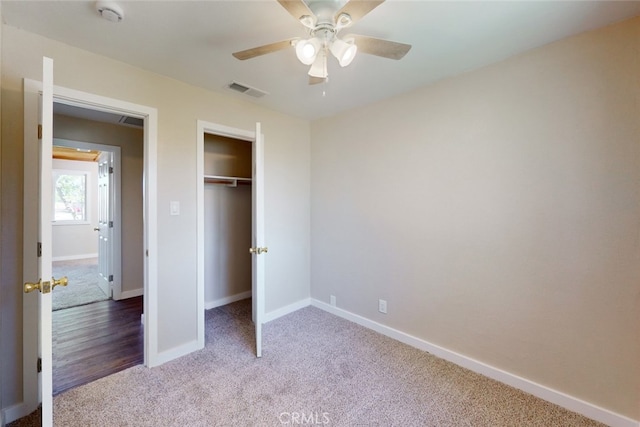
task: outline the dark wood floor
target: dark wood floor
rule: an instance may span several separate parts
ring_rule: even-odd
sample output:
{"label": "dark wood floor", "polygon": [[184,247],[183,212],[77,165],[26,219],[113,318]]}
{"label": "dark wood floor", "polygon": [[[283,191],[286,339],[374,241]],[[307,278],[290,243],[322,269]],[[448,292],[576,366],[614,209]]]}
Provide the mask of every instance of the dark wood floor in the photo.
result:
{"label": "dark wood floor", "polygon": [[120,301],[109,300],[61,310],[53,311],[53,391],[54,395],[71,388],[84,384],[125,369],[143,363],[143,326],[141,322],[141,314],[143,310],[143,300],[141,296]]}

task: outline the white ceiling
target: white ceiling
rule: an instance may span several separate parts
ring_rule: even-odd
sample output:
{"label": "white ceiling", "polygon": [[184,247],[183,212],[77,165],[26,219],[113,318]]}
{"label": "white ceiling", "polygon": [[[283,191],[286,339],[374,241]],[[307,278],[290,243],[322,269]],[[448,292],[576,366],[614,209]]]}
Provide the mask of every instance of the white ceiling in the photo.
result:
{"label": "white ceiling", "polygon": [[[244,61],[233,58],[232,52],[295,37],[305,37],[305,29],[276,0],[176,1],[117,1],[126,15],[121,23],[113,23],[100,18],[92,1],[2,1],[2,16],[5,24],[16,27],[198,86],[245,99],[285,113],[309,119],[316,119],[405,92],[443,78],[486,65],[565,37],[629,18],[640,14],[640,2],[589,1],[420,1],[388,0],[346,31],[411,44],[412,50],[400,61],[359,54],[349,67],[340,68],[334,58],[329,58],[329,82],[309,87],[306,67],[296,59],[293,48]],[[227,87],[233,80],[269,93],[261,99],[231,91]]]}

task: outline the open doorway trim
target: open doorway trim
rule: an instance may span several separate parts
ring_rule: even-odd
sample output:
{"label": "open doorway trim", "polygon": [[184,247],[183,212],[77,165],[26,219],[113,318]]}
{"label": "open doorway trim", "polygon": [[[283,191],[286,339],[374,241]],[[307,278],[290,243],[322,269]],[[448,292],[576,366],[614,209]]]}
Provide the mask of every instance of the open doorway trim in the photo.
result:
{"label": "open doorway trim", "polygon": [[[109,185],[109,199],[114,203],[113,211],[115,220],[113,224],[113,232],[111,241],[112,249],[112,267],[110,272],[113,276],[112,285],[112,293],[111,297],[115,300],[119,300],[127,297],[139,295],[122,295],[121,248],[122,207],[121,202],[121,150],[119,146],[101,144],[72,140],[57,138],[53,138],[53,145],[65,147],[87,149],[112,153],[114,160],[113,186]],[[96,182],[94,186],[98,186]]]}
{"label": "open doorway trim", "polygon": [[196,171],[197,193],[197,234],[197,305],[198,315],[197,322],[198,332],[197,339],[199,348],[203,348],[205,343],[204,337],[205,333],[204,319],[205,309],[204,274],[204,162],[204,140],[205,134],[210,134],[248,141],[253,143],[255,139],[255,131],[250,131],[226,126],[206,121],[197,120],[197,144],[196,148],[197,158]]}
{"label": "open doorway trim", "polygon": [[[148,367],[159,366],[158,347],[158,294],[156,285],[158,281],[158,250],[157,173],[157,138],[158,116],[157,109],[150,107],[57,86],[54,86],[54,102],[90,109],[136,117],[144,120],[144,168],[143,172],[144,198],[143,204],[145,261],[144,266],[144,364]],[[34,80],[24,79],[24,102],[25,116],[24,120],[25,206],[25,223],[33,218],[27,214],[27,209],[32,209],[33,199],[38,200],[37,191],[37,176],[33,176],[28,165],[38,164],[38,137],[37,133],[38,121],[38,98],[42,91],[42,83]],[[34,309],[31,305],[34,299],[23,298],[23,319],[27,319],[23,326],[23,403],[13,407],[12,419],[16,419],[27,414],[38,405],[38,373],[34,368],[38,353],[37,329],[24,313],[30,313]],[[25,226],[24,245],[24,265],[26,270],[35,256],[33,234]]]}

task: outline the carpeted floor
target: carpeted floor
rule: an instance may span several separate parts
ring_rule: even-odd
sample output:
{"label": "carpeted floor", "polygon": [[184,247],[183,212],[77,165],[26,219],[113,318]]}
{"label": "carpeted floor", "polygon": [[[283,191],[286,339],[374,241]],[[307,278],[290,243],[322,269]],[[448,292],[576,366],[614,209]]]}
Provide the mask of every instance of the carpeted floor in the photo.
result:
{"label": "carpeted floor", "polygon": [[108,299],[98,285],[98,262],[97,258],[53,262],[53,277],[58,278],[64,276],[68,276],[69,282],[67,287],[57,286],[52,294],[52,310],[58,310]]}
{"label": "carpeted floor", "polygon": [[[263,358],[254,357],[254,339],[250,299],[208,311],[206,315],[206,348],[153,369],[138,366],[63,393],[54,398],[54,424],[58,426],[275,426],[291,424],[317,424],[337,426],[564,426],[602,426],[593,421],[527,394],[467,370],[315,308],[308,307],[266,324],[263,330]],[[26,427],[33,424],[21,423],[12,426]]]}

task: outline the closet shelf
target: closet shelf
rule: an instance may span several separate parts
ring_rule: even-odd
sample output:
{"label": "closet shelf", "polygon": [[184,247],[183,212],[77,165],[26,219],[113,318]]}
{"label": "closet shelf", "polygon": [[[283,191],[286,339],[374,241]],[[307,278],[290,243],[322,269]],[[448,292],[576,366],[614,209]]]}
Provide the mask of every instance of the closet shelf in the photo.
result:
{"label": "closet shelf", "polygon": [[214,184],[222,184],[226,185],[230,187],[236,187],[240,184],[251,184],[252,179],[250,178],[235,177],[214,175],[204,175],[204,182]]}

